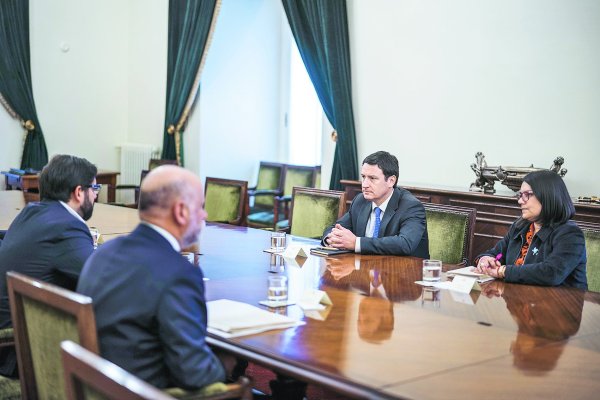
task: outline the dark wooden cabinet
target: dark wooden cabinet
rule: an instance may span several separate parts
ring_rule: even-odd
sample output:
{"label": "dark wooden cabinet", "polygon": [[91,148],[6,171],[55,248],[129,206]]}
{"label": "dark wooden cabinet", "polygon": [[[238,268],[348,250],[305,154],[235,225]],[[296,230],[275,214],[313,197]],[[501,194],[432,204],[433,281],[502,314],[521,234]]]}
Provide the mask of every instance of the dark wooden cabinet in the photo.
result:
{"label": "dark wooden cabinet", "polygon": [[[513,222],[520,216],[520,209],[515,197],[508,195],[493,195],[476,192],[443,189],[401,186],[409,191],[422,202],[451,205],[465,207],[475,208],[477,212],[473,248],[473,252],[475,256],[494,246],[498,240],[504,236]],[[576,214],[573,220],[581,222],[589,222],[600,224],[600,206],[592,204],[575,202]],[[361,192],[360,181],[340,181],[345,189],[348,204],[356,194]]]}

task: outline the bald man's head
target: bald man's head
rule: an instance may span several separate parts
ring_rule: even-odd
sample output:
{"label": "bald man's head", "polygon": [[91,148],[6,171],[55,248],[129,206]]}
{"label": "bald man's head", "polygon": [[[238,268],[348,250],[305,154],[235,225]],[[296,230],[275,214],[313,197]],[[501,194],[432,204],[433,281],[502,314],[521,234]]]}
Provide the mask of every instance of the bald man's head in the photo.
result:
{"label": "bald man's head", "polygon": [[189,171],[180,167],[171,165],[165,165],[154,169],[146,176],[142,182],[139,201],[139,213],[142,220],[159,226],[167,230],[177,238],[184,247],[192,244],[199,233],[202,223],[206,217],[206,213],[203,208],[204,199],[201,181],[196,175]]}

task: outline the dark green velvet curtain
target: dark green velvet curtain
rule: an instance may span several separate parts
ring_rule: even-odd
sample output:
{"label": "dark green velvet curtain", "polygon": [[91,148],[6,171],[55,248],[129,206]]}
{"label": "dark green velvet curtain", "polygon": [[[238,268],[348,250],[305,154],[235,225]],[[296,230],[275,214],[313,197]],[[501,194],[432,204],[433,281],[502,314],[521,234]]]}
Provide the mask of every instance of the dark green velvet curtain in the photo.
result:
{"label": "dark green velvet curtain", "polygon": [[48,153],[40,124],[37,115],[32,89],[30,60],[29,25],[29,0],[0,0],[0,93],[4,100],[6,109],[15,117],[20,119],[28,133],[25,140],[20,169],[31,168],[39,170],[48,162]]}
{"label": "dark green velvet curtain", "polygon": [[330,184],[330,189],[341,189],[340,179],[358,180],[358,164],[356,138],[352,104],[350,60],[346,0],[282,0],[287,17],[302,58],[325,113],[338,135]]}
{"label": "dark green velvet curtain", "polygon": [[181,136],[188,116],[199,88],[199,77],[202,65],[203,57],[214,23],[220,2],[216,0],[169,0],[168,50],[167,95],[162,158],[176,160],[183,166],[183,141]]}

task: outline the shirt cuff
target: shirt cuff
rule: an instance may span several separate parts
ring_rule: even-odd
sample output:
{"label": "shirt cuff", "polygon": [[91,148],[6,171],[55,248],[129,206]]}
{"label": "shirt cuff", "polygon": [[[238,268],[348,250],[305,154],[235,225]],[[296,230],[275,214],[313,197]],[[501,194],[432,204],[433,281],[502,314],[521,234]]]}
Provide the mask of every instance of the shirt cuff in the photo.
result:
{"label": "shirt cuff", "polygon": [[356,237],[355,246],[355,250],[354,248],[355,253],[360,253],[361,251],[360,241],[361,239],[360,237]]}

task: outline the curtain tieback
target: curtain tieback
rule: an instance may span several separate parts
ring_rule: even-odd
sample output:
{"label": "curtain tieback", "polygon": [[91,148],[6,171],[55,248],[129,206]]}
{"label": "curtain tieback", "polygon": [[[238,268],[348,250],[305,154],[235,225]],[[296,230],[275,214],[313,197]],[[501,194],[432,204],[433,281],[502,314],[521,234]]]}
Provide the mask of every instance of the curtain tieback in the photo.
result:
{"label": "curtain tieback", "polygon": [[170,124],[172,125],[169,125],[167,129],[167,133],[170,135],[173,135],[175,133],[175,129],[174,125]]}
{"label": "curtain tieback", "polygon": [[35,130],[35,126],[33,122],[31,120],[27,120],[22,122],[22,126],[28,131],[28,133]]}

